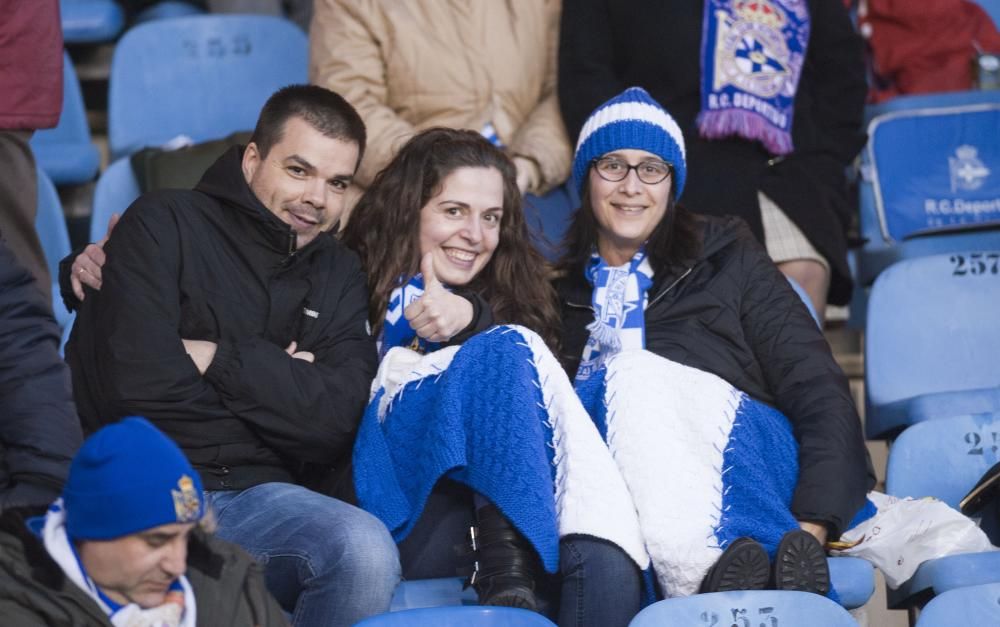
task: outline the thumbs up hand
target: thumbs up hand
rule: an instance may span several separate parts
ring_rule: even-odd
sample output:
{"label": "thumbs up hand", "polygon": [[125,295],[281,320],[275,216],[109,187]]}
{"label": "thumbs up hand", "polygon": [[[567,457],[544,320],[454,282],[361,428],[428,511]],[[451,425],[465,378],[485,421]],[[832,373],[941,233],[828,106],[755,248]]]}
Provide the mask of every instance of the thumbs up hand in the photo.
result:
{"label": "thumbs up hand", "polygon": [[443,342],[447,341],[471,323],[474,311],[471,301],[449,292],[437,278],[434,268],[432,252],[422,256],[421,268],[424,284],[424,292],[421,297],[411,303],[404,311],[404,315],[418,336],[430,342]]}

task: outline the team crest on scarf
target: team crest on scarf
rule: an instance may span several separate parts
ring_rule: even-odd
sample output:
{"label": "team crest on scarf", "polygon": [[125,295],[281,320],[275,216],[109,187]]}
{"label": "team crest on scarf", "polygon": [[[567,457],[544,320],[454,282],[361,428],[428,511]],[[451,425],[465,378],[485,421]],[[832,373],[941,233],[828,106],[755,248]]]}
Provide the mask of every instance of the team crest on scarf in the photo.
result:
{"label": "team crest on scarf", "polygon": [[587,327],[590,332],[575,379],[577,382],[589,379],[602,365],[607,358],[624,350],[639,350],[645,348],[644,327],[644,312],[647,292],[652,283],[653,271],[643,247],[633,257],[628,264],[610,266],[597,253],[593,254],[585,273],[587,279],[594,288],[592,298],[595,320]]}
{"label": "team crest on scarf", "polygon": [[171,490],[177,521],[181,523],[197,521],[199,519],[201,511],[201,502],[193,481],[190,476],[184,475],[178,480],[178,490]]}
{"label": "team crest on scarf", "polygon": [[762,143],[772,154],[781,155],[792,152],[791,130],[794,100],[808,43],[810,24],[805,0],[706,0],[702,41],[702,107],[697,121],[702,137],[713,139],[735,135]]}

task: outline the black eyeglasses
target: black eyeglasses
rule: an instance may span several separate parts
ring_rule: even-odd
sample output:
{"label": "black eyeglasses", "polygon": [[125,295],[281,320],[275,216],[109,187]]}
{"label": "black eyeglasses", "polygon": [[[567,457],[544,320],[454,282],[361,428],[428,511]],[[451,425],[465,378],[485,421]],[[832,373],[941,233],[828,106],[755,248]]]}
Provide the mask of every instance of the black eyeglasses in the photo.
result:
{"label": "black eyeglasses", "polygon": [[636,165],[631,165],[622,159],[615,157],[604,157],[592,160],[595,169],[600,177],[610,182],[619,182],[625,179],[631,170],[635,170],[640,181],[646,184],[655,185],[667,179],[672,173],[672,166],[664,161],[652,160],[643,161]]}

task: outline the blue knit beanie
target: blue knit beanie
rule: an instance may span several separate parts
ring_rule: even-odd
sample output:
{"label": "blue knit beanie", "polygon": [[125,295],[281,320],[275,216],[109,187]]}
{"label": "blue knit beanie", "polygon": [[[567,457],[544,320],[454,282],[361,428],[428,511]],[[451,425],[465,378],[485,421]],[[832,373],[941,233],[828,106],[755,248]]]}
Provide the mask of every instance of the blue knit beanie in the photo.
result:
{"label": "blue knit beanie", "polygon": [[68,479],[63,492],[67,533],[71,538],[86,540],[108,540],[139,532],[165,524],[195,522],[201,518],[205,509],[201,482],[199,477],[177,445],[143,418],[129,417],[101,429],[86,440],[71,464]]}
{"label": "blue knit beanie", "polygon": [[573,164],[573,177],[578,190],[582,192],[590,164],[593,160],[613,151],[623,149],[640,149],[656,155],[674,167],[673,182],[675,193],[675,199],[679,199],[683,190],[686,177],[685,144],[681,130],[671,115],[643,89],[638,87],[631,87],[598,107],[587,119],[580,133]]}

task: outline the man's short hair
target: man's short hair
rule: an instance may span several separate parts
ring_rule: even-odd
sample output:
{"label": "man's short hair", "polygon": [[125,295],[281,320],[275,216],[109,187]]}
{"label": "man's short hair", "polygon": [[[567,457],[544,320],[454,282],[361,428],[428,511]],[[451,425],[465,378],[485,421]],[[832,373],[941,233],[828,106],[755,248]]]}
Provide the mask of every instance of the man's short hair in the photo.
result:
{"label": "man's short hair", "polygon": [[366,143],[366,132],[364,122],[353,106],[337,93],[319,86],[302,84],[283,87],[270,96],[262,109],[250,141],[254,143],[262,157],[266,157],[272,147],[281,141],[286,123],[290,118],[299,117],[326,137],[356,143],[359,149],[358,164],[363,156]]}

